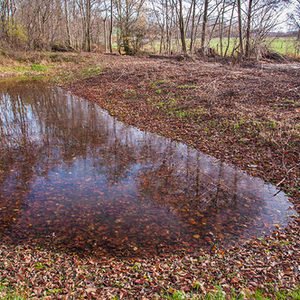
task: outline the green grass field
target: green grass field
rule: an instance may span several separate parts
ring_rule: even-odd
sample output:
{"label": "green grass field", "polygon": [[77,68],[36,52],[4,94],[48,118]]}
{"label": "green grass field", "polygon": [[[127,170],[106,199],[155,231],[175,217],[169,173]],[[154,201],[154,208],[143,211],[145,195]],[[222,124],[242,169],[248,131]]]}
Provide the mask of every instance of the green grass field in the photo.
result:
{"label": "green grass field", "polygon": [[[270,50],[274,52],[292,57],[300,57],[300,45],[299,41],[297,42],[296,38],[286,37],[288,38],[282,37],[276,38],[268,38],[265,42],[265,46]],[[158,53],[159,51],[160,45],[159,41],[155,41],[144,45],[143,50],[148,51],[152,53]],[[227,57],[231,55],[234,48],[238,46],[238,38],[231,38],[227,53]],[[210,42],[210,47],[214,49],[220,55],[220,42],[219,38],[213,38]],[[225,37],[223,40],[223,56],[227,47],[227,40]],[[195,48],[200,48],[200,39],[196,39]],[[186,39],[187,49],[189,49],[190,41],[189,39]],[[174,40],[173,45],[175,53],[177,48]]]}
{"label": "green grass field", "polygon": [[[270,50],[280,54],[289,56],[294,57],[299,57],[300,55],[300,43],[298,42],[297,42],[296,38],[287,37],[287,38],[283,37],[279,37],[277,38],[268,38],[265,43],[265,46]],[[210,47],[213,48],[220,54],[220,42],[219,38],[215,38],[210,41]],[[236,38],[232,38],[230,43],[227,56],[228,55],[232,54],[233,47],[238,45],[238,42]],[[227,41],[228,40],[224,39],[223,44],[223,54],[227,46]]]}
{"label": "green grass field", "polygon": [[300,53],[300,45],[299,41],[296,40],[296,38],[275,38],[277,39],[272,39],[270,42],[270,49],[271,49],[276,52],[284,55],[297,56],[299,57]]}

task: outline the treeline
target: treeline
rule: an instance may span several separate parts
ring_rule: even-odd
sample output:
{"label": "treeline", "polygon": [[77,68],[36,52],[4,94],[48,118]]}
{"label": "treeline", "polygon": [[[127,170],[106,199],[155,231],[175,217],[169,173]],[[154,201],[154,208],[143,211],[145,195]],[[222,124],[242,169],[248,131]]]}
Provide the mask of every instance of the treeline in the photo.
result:
{"label": "treeline", "polygon": [[267,36],[274,29],[277,24],[284,5],[288,5],[286,0],[0,0],[0,47],[5,48],[24,50],[85,51],[102,51],[111,52],[115,49],[121,53],[134,54],[144,49],[170,54],[175,52],[188,53],[197,52],[202,55],[210,53],[209,43],[212,38],[218,38],[218,51],[221,56],[236,54],[243,56],[259,55],[262,49]]}

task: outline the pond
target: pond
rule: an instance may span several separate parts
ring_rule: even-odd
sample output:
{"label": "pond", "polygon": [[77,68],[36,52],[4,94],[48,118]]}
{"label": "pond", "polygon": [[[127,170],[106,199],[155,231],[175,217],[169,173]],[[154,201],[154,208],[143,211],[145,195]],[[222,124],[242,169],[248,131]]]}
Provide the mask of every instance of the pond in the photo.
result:
{"label": "pond", "polygon": [[95,104],[74,96],[60,88],[49,87],[35,81],[11,82],[0,83],[0,242],[5,243],[31,243],[64,251],[97,255],[140,256],[169,253],[175,251],[191,252],[201,248],[211,248],[217,244],[226,246],[254,236],[262,236],[281,226],[287,225],[289,217],[296,214],[287,196],[273,185],[264,183],[261,179],[249,176],[240,169],[190,148],[183,144],[146,132],[119,122]]}

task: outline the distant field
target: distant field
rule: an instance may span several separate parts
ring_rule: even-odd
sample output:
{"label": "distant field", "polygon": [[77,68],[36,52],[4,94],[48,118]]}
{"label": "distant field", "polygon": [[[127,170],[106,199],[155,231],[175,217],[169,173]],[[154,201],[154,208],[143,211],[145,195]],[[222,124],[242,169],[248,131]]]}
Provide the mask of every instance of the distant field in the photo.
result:
{"label": "distant field", "polygon": [[[215,38],[210,41],[210,47],[214,49],[215,49],[216,52],[220,54],[221,50],[220,49],[220,42],[219,38]],[[227,54],[229,57],[232,53],[233,49],[237,47],[238,45],[238,39],[234,38],[233,37],[230,41],[227,53]],[[227,41],[228,40],[224,38],[223,41],[223,56],[224,54],[228,44]]]}
{"label": "distant field", "polygon": [[[280,37],[276,38],[268,38],[264,44],[271,50],[275,52],[283,55],[287,55],[293,57],[300,57],[300,50],[299,41],[298,44],[296,38],[289,38]],[[143,50],[155,53],[158,53],[160,45],[159,41],[155,41],[144,46]],[[215,38],[210,41],[210,47],[216,50],[216,52],[220,54],[220,42],[219,38]],[[228,48],[227,55],[231,55],[234,48],[238,46],[238,41],[236,38],[232,38]],[[223,44],[223,53],[224,55],[227,45],[227,41],[224,37]],[[196,48],[200,48],[200,41],[198,38],[196,41]],[[186,41],[188,50],[189,49],[190,41],[188,38]],[[174,40],[173,45],[173,49],[176,49],[176,45]]]}
{"label": "distant field", "polygon": [[[294,57],[299,57],[300,55],[300,50],[299,41],[298,44],[296,38],[289,38],[279,37],[277,38],[268,38],[266,41],[265,45],[271,50],[277,53]],[[219,38],[213,38],[210,43],[210,47],[214,48],[219,54],[220,52],[220,43]],[[230,55],[233,49],[234,45],[238,45],[237,39],[231,39],[230,46],[229,44],[228,54]],[[227,46],[227,42],[225,39],[223,42],[223,54]]]}
{"label": "distant field", "polygon": [[275,38],[277,39],[272,39],[270,42],[270,48],[274,51],[278,52],[278,53],[286,55],[297,56],[299,57],[300,53],[300,45],[299,41],[297,42],[296,38]]}

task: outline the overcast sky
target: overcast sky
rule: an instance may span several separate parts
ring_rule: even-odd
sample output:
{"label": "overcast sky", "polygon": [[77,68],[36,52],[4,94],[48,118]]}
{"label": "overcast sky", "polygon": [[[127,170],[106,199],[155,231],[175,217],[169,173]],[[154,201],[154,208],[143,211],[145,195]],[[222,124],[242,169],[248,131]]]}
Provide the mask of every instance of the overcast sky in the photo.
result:
{"label": "overcast sky", "polygon": [[293,29],[288,25],[288,14],[292,13],[294,10],[296,6],[296,0],[293,0],[293,2],[289,4],[286,5],[279,17],[281,25],[279,25],[278,30],[284,31],[285,32]]}

